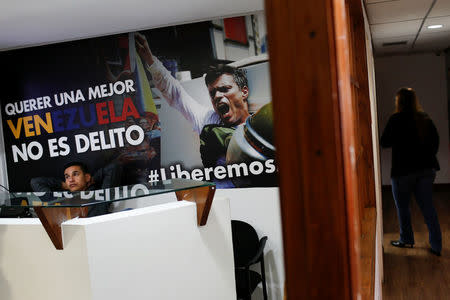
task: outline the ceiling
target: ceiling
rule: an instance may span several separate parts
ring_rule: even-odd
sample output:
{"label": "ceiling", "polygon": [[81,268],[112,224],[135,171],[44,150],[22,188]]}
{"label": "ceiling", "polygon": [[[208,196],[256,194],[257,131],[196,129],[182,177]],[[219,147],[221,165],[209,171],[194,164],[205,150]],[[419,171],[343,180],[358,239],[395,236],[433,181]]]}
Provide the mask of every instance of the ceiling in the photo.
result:
{"label": "ceiling", "polygon": [[[226,16],[241,15],[263,10],[263,0],[230,0],[226,1],[216,0],[95,0],[43,0],[39,1],[27,0],[6,1],[2,3],[0,14],[0,51],[52,43],[106,35],[131,31],[212,19]],[[364,0],[373,40],[375,56],[435,51],[442,51],[450,46],[450,0]],[[427,25],[442,24],[441,29],[428,29]],[[405,44],[387,46],[382,44],[403,42]]]}
{"label": "ceiling", "polygon": [[31,0],[2,0],[0,12],[0,51],[52,43],[113,34],[177,24],[214,19],[219,17],[241,15],[263,10],[263,0],[229,0],[225,1],[217,0],[114,0],[43,0],[39,1]]}
{"label": "ceiling", "polygon": [[[382,56],[426,52],[434,52],[438,53],[450,47],[450,0],[364,0],[373,42],[374,54],[377,56]],[[431,25],[442,25],[442,28],[432,29],[427,28]]]}

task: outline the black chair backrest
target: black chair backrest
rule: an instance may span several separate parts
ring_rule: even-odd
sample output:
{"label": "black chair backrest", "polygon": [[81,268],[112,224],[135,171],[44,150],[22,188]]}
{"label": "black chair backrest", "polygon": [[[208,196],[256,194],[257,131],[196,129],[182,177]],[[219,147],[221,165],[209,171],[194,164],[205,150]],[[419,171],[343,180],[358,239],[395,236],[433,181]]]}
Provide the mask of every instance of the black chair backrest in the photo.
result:
{"label": "black chair backrest", "polygon": [[[32,217],[30,211],[31,210],[27,207],[20,207],[24,201],[28,204],[28,199],[25,197],[17,197],[15,196],[9,200],[11,205],[16,205],[13,207],[4,207],[0,208],[0,218],[28,218]],[[10,194],[14,195],[13,193]]]}
{"label": "black chair backrest", "polygon": [[231,220],[232,229],[232,233],[233,247],[235,267],[237,268],[246,266],[251,259],[255,256],[258,250],[259,246],[259,239],[257,234],[254,228],[249,224],[245,222],[236,220]]}

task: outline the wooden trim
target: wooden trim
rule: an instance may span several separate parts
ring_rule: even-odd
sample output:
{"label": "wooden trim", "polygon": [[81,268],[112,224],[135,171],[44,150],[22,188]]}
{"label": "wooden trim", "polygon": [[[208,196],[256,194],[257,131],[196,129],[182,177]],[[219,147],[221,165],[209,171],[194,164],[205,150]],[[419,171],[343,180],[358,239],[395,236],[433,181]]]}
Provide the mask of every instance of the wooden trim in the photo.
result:
{"label": "wooden trim", "polygon": [[352,90],[354,102],[354,113],[356,117],[356,141],[357,147],[355,148],[358,182],[358,193],[360,197],[361,212],[366,207],[376,207],[375,179],[372,137],[372,123],[368,75],[365,29],[363,11],[361,0],[346,0],[349,21],[350,49],[351,78],[354,79]]}
{"label": "wooden trim", "polygon": [[337,0],[286,0],[274,1],[266,0],[266,9],[270,55],[270,63],[277,156],[279,169],[280,191],[285,257],[287,299],[357,299],[360,295],[359,216],[357,198],[357,184],[354,147],[354,116],[353,112],[348,51],[348,30],[344,2]]}
{"label": "wooden trim", "polygon": [[376,216],[377,216],[375,207],[371,207],[367,208],[364,208],[364,213],[362,217],[361,228],[361,275],[362,299],[374,299],[375,283],[375,262],[376,222]]}
{"label": "wooden trim", "polygon": [[350,290],[351,294],[350,299],[360,299],[361,295],[360,243],[360,198],[358,186],[358,180],[356,156],[357,140],[358,128],[357,123],[357,116],[354,111],[355,101],[354,93],[352,94],[350,52],[351,54],[351,42],[348,30],[348,17],[345,2],[338,0],[333,0],[334,40],[336,49],[337,75],[337,79],[339,94],[339,103],[340,123],[342,142],[341,147],[343,159],[343,164],[345,183],[345,195],[347,216],[346,217],[347,224],[349,267],[351,273],[350,284],[351,282]]}
{"label": "wooden trim", "polygon": [[348,28],[350,39],[350,60],[352,84],[353,113],[355,117],[355,145],[357,185],[359,198],[359,205],[361,229],[361,270],[360,270],[362,289],[362,299],[374,299],[376,247],[375,243],[376,223],[376,201],[373,142],[372,122],[367,60],[366,37],[363,10],[361,0],[346,0],[346,8],[349,21]]}
{"label": "wooden trim", "polygon": [[49,236],[52,242],[57,250],[63,250],[64,246],[63,241],[61,225],[64,222],[73,218],[80,217],[86,217],[88,213],[89,207],[47,207],[36,206],[34,209],[42,224]]}
{"label": "wooden trim", "polygon": [[206,225],[212,203],[216,188],[215,186],[205,186],[203,187],[193,188],[185,190],[175,191],[178,202],[183,200],[193,202],[196,204],[197,218],[197,222],[200,227]]}

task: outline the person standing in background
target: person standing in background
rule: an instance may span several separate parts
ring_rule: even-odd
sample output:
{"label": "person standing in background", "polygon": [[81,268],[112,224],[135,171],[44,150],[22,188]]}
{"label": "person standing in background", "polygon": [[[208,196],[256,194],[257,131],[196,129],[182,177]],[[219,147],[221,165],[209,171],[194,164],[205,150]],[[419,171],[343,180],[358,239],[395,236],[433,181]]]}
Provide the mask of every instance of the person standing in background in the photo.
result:
{"label": "person standing in background", "polygon": [[392,191],[397,209],[400,231],[400,239],[391,241],[391,245],[402,248],[407,247],[413,248],[414,242],[414,235],[412,229],[409,202],[413,193],[423,215],[429,231],[430,252],[437,256],[441,256],[442,244],[442,236],[437,214],[432,199],[432,188],[436,173],[440,168],[436,156],[439,145],[439,138],[436,127],[429,116],[423,111],[418,102],[415,91],[411,88],[402,88],[396,92],[395,100],[396,112],[390,117],[381,137],[380,143],[383,148],[392,147],[392,162],[391,175]]}

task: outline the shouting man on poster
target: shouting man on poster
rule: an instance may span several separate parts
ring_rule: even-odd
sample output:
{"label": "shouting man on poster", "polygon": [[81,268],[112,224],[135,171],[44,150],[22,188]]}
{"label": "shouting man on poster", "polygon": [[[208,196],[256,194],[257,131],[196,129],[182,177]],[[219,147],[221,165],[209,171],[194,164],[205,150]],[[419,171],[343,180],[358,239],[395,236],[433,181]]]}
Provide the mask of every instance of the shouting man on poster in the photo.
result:
{"label": "shouting man on poster", "polygon": [[142,60],[146,63],[146,67],[151,74],[155,85],[170,105],[176,109],[191,123],[193,128],[200,136],[201,143],[200,150],[203,163],[205,167],[225,164],[225,156],[228,143],[235,128],[244,122],[249,116],[248,105],[249,89],[245,71],[229,66],[223,65],[210,69],[205,76],[205,83],[208,89],[213,108],[201,105],[188,94],[181,85],[152,53],[150,49],[146,38],[142,34],[136,33],[136,48]]}

